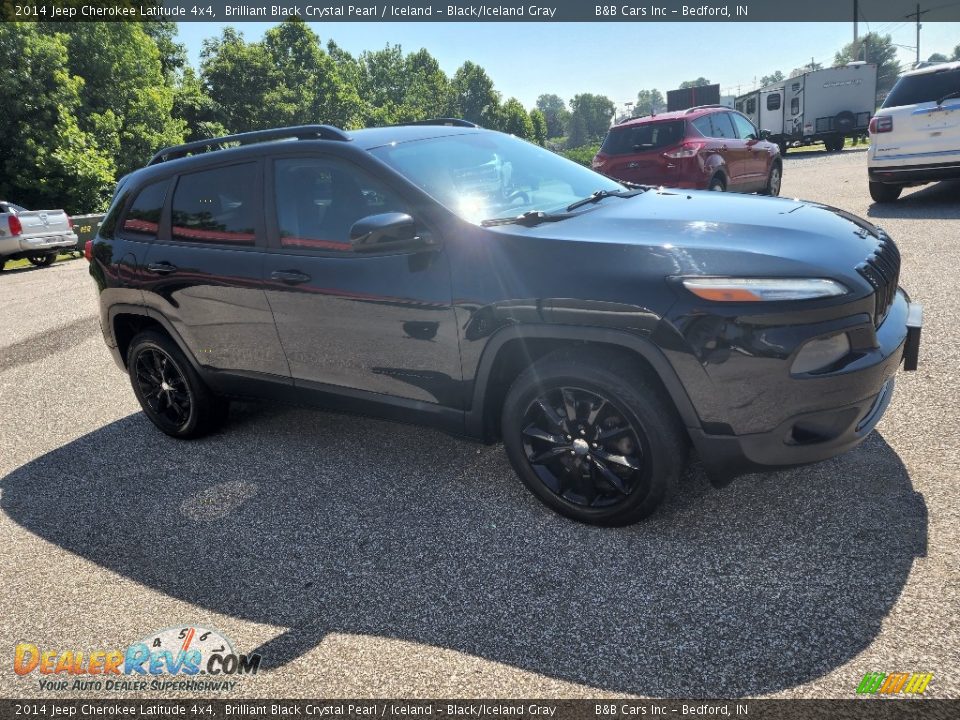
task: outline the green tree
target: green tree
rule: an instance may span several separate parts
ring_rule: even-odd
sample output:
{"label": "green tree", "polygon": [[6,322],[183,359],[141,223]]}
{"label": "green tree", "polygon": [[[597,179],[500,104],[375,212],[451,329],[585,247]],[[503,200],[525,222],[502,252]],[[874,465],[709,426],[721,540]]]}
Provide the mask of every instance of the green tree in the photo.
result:
{"label": "green tree", "polygon": [[639,117],[653,114],[665,107],[666,103],[663,94],[656,88],[651,90],[640,90],[637,95],[637,100],[634,105],[633,112],[634,117]]}
{"label": "green tree", "polygon": [[794,69],[790,72],[789,77],[791,78],[799,76],[809,72],[812,72],[823,69],[823,64],[813,61],[811,61],[810,63]]}
{"label": "green tree", "polygon": [[934,53],[928,58],[928,62],[935,63],[941,63],[948,62],[949,58],[945,55],[941,53]]}
{"label": "green tree", "polygon": [[511,97],[503,105],[501,110],[502,120],[500,126],[502,131],[524,139],[530,139],[533,135],[533,127],[532,122],[526,110],[519,100]]}
{"label": "green tree", "polygon": [[694,80],[683,81],[680,85],[680,89],[684,89],[698,87],[706,86],[711,84],[707,78],[701,76]]}
{"label": "green tree", "polygon": [[69,73],[84,80],[80,93],[81,105],[76,115],[80,130],[92,135],[100,148],[111,153],[118,173],[122,175],[142,166],[157,149],[183,141],[184,123],[172,117],[174,89],[170,79],[164,73],[157,45],[138,23],[64,22],[39,25],[42,32],[63,34],[66,42]]}
{"label": "green tree", "polygon": [[171,81],[188,67],[186,46],[181,43],[177,43],[176,39],[178,32],[176,23],[172,21],[147,21],[142,23],[143,31],[152,38],[159,52],[162,71],[167,78]]}
{"label": "green tree", "polygon": [[954,49],[951,57],[951,61],[960,61],[960,43]]}
{"label": "green tree", "polygon": [[531,139],[541,146],[545,146],[548,135],[546,120],[544,114],[540,110],[536,108],[530,111],[529,115],[531,123],[532,132]]}
{"label": "green tree", "polygon": [[782,71],[778,70],[769,75],[762,76],[760,80],[760,86],[762,87],[781,82],[786,79]]}
{"label": "green tree", "polygon": [[607,132],[615,111],[615,103],[605,96],[586,93],[576,95],[570,102],[571,109],[570,130],[567,143],[569,148],[579,147],[602,137]]}
{"label": "green tree", "polygon": [[64,208],[71,214],[103,210],[113,185],[115,168],[112,157],[98,148],[94,138],[78,126],[77,115],[82,105],[83,79],[69,72],[67,39],[64,35],[44,31],[35,23],[0,23],[0,66],[5,69],[4,81],[0,85],[0,189],[0,196],[32,208]]}
{"label": "green tree", "polygon": [[895,82],[900,72],[900,67],[897,58],[897,49],[893,43],[891,35],[881,35],[872,31],[862,36],[854,43],[849,43],[836,53],[834,66],[842,66],[852,61],[863,60],[877,65],[877,96],[878,100],[885,97]]}
{"label": "green tree", "polygon": [[496,127],[500,113],[500,95],[494,88],[493,82],[482,68],[474,63],[467,61],[456,71],[451,84],[451,104],[456,116],[486,127]]}
{"label": "green tree", "polygon": [[566,131],[566,125],[569,120],[570,114],[563,99],[559,96],[555,94],[544,94],[539,96],[536,102],[536,107],[544,116],[547,126],[547,137],[558,137],[563,136]]}
{"label": "green tree", "polygon": [[219,120],[220,112],[218,106],[207,93],[200,78],[192,68],[187,65],[178,81],[174,95],[173,113],[174,117],[182,119],[186,125],[185,140],[190,141],[222,136],[231,133]]}
{"label": "green tree", "polygon": [[271,58],[261,43],[246,43],[242,34],[231,27],[225,27],[219,38],[204,39],[201,55],[201,75],[210,97],[217,105],[220,122],[232,132],[245,132],[264,128],[264,99],[279,80],[272,66]]}
{"label": "green tree", "polygon": [[443,117],[449,115],[451,110],[451,84],[449,79],[440,67],[439,63],[425,48],[407,55],[404,62],[405,70],[404,120],[414,120]]}

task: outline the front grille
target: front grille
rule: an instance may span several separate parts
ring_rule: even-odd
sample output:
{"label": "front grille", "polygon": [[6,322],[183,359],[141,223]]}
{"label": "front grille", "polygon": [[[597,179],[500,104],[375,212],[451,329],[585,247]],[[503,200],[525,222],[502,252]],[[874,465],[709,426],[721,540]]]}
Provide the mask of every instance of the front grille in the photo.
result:
{"label": "front grille", "polygon": [[898,287],[898,283],[901,260],[899,251],[893,241],[883,236],[876,250],[862,264],[857,267],[858,272],[873,286],[875,293],[875,301],[874,322],[877,327],[883,322],[895,298]]}

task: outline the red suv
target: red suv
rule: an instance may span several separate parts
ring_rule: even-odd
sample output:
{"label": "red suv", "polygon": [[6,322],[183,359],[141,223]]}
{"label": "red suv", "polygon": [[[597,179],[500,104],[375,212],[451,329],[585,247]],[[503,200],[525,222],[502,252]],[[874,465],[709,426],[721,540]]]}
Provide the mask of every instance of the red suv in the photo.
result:
{"label": "red suv", "polygon": [[782,176],[782,162],[777,145],[766,140],[768,133],[758,130],[744,115],[723,106],[700,106],[681,111],[634,119],[611,128],[592,164],[593,169],[615,179],[637,183],[682,188],[761,193],[775,196],[779,194]]}

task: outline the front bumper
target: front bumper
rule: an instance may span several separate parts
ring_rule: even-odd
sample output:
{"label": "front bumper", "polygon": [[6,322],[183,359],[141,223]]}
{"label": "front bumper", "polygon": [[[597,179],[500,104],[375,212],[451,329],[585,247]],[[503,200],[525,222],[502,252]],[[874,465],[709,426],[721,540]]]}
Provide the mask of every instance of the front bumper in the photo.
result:
{"label": "front bumper", "polygon": [[[897,370],[902,362],[904,371],[916,370],[918,364],[922,319],[922,305],[908,302],[901,292],[897,301],[905,305],[878,334],[877,361],[868,367],[848,374],[849,386],[859,388],[872,387],[868,394],[856,400],[839,402],[836,406],[795,414],[780,422],[771,430],[737,435],[711,434],[698,427],[689,429],[693,441],[711,479],[717,485],[722,485],[738,475],[818,462],[850,450],[863,441],[880,421],[892,398]],[[817,386],[818,380],[801,379],[793,382],[807,383],[811,393],[830,386]]]}

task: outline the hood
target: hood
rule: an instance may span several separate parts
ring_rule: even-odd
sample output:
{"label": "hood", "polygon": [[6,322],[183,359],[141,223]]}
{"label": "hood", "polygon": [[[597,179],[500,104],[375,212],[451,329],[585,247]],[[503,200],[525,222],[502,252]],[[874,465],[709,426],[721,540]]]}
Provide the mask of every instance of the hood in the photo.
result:
{"label": "hood", "polygon": [[804,201],[727,193],[667,189],[651,190],[630,198],[608,198],[573,218],[528,228],[510,225],[496,229],[507,233],[547,239],[649,249],[660,261],[668,260],[674,274],[740,274],[750,276],[776,275],[846,278],[854,288],[864,283],[855,269],[874,251],[883,232],[866,221],[835,208]]}

